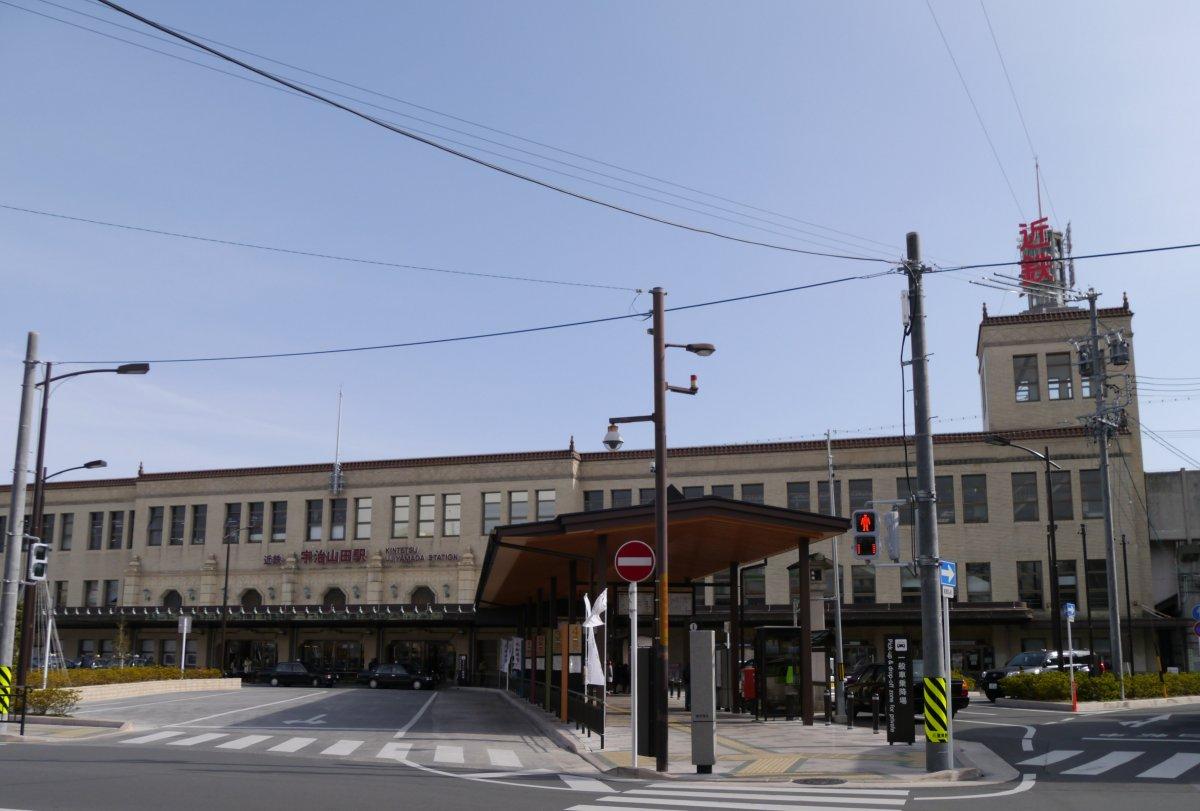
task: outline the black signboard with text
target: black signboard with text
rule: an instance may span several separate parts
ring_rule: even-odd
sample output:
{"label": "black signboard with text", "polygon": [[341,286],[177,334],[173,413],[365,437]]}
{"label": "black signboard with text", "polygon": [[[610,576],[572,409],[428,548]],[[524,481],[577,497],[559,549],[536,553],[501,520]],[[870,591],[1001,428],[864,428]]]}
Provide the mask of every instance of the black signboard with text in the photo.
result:
{"label": "black signboard with text", "polygon": [[889,744],[900,742],[910,744],[915,743],[915,729],[913,703],[913,670],[910,649],[910,639],[906,636],[888,636],[886,640],[885,667],[886,689],[886,711],[887,733]]}

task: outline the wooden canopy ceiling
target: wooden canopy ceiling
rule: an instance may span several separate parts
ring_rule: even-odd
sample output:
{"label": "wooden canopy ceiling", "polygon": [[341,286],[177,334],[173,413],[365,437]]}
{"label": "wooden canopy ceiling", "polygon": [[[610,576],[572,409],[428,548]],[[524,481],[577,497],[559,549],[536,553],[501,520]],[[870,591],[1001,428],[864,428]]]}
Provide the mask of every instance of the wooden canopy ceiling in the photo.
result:
{"label": "wooden canopy ceiling", "polygon": [[[586,585],[591,579],[600,539],[608,539],[603,583],[618,581],[612,559],[622,543],[633,539],[642,540],[654,547],[654,504],[566,514],[547,521],[497,527],[490,536],[476,595],[476,603],[505,606],[521,605],[535,598],[540,587],[547,594],[551,577],[556,577],[560,595],[568,592],[571,562],[575,560],[578,582]],[[710,496],[669,502],[669,574],[672,584],[695,581],[728,569],[731,563],[747,564],[841,534],[849,529],[848,519]]]}

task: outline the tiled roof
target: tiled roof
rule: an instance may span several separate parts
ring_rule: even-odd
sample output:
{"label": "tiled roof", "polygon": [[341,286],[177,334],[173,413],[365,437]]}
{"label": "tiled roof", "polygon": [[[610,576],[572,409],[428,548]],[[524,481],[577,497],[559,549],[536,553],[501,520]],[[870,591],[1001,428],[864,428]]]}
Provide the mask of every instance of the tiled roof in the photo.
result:
{"label": "tiled roof", "polygon": [[[1065,308],[1040,312],[1026,312],[1013,315],[995,316],[986,316],[982,318],[980,327],[1021,324],[1060,322],[1064,321],[1085,320],[1089,319],[1089,311],[1084,308]],[[1132,317],[1133,313],[1126,304],[1119,307],[1098,309],[1098,318],[1103,319],[1110,318]]]}

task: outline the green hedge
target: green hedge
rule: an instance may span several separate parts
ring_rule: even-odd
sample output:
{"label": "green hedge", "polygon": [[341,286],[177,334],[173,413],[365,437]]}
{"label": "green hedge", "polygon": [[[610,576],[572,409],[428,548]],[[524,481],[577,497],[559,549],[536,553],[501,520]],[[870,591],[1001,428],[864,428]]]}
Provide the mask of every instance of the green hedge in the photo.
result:
{"label": "green hedge", "polygon": [[[190,669],[182,672],[176,667],[155,666],[149,667],[106,668],[81,668],[62,671],[53,671],[49,674],[48,687],[73,687],[163,680],[220,678],[224,674],[218,669]],[[31,683],[38,683],[41,679],[41,673],[31,675]]]}
{"label": "green hedge", "polygon": [[[1005,697],[1019,699],[1049,701],[1070,701],[1069,677],[1066,672],[1050,671],[1037,674],[1019,673],[1008,676],[999,682],[1000,690]],[[1167,696],[1200,696],[1200,673],[1166,673],[1161,676],[1156,673],[1139,673],[1125,678],[1126,699],[1164,698],[1164,688]],[[1098,677],[1077,674],[1076,682],[1078,701],[1120,701],[1120,688],[1115,674],[1107,673]]]}
{"label": "green hedge", "polygon": [[55,687],[44,689],[30,690],[28,701],[28,714],[40,715],[64,716],[69,714],[79,703],[81,694],[78,690]]}

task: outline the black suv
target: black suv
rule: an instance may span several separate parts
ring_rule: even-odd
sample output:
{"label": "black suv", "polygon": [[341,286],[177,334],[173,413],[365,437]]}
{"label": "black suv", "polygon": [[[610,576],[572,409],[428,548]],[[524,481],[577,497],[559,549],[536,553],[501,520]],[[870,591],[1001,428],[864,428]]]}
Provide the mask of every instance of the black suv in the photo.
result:
{"label": "black suv", "polygon": [[[859,667],[845,678],[845,692],[848,706],[853,703],[855,716],[871,712],[871,695],[879,695],[880,712],[886,708],[886,666],[881,663],[870,663]],[[951,706],[952,716],[970,704],[964,680],[955,678],[951,682]],[[923,692],[920,675],[914,667],[913,685],[910,691],[915,714],[923,714]]]}
{"label": "black suv", "polygon": [[1076,674],[1092,672],[1093,656],[1089,650],[1073,650],[1070,655],[1056,651],[1040,650],[1023,652],[1015,655],[1003,667],[982,672],[980,687],[992,703],[1004,694],[1001,682],[1004,678],[1015,673],[1041,673],[1045,671],[1058,669],[1067,670],[1072,661]]}
{"label": "black suv", "polygon": [[304,685],[332,687],[337,679],[331,672],[319,672],[311,671],[301,662],[281,662],[272,667],[263,670],[258,673],[257,680],[275,686],[285,686]]}
{"label": "black suv", "polygon": [[421,690],[434,686],[434,680],[428,675],[411,669],[404,665],[396,663],[378,665],[373,669],[359,674],[358,681],[371,688],[392,687],[403,687],[415,690]]}

